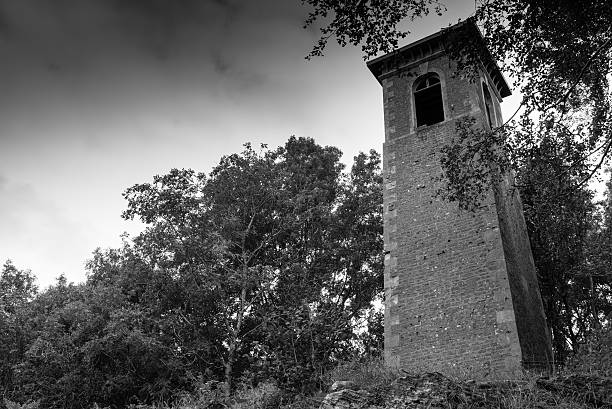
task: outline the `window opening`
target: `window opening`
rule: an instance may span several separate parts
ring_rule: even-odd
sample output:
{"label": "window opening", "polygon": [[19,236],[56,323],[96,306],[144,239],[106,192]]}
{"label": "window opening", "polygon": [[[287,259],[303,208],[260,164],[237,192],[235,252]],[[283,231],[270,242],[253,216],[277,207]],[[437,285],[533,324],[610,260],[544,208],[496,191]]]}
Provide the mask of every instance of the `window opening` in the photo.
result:
{"label": "window opening", "polygon": [[490,128],[492,128],[496,125],[495,118],[494,108],[492,98],[487,86],[483,81],[482,85],[486,112],[488,123]]}
{"label": "window opening", "polygon": [[444,114],[440,78],[435,74],[429,74],[417,80],[414,93],[416,119],[417,121],[417,127],[430,125],[444,121]]}

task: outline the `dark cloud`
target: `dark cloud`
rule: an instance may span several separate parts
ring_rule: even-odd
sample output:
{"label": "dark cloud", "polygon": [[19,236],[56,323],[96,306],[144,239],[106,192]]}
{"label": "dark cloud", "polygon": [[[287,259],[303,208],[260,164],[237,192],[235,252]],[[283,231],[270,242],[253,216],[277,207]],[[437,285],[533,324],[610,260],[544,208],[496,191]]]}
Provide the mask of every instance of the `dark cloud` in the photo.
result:
{"label": "dark cloud", "polygon": [[9,25],[7,16],[5,14],[1,8],[0,10],[0,36],[7,36],[9,32]]}
{"label": "dark cloud", "polygon": [[229,57],[225,56],[218,51],[211,52],[211,59],[214,71],[214,72],[224,80],[229,90],[242,92],[264,85],[268,79],[265,75],[252,70],[243,69],[241,65],[230,61]]}
{"label": "dark cloud", "polygon": [[[138,100],[140,96],[150,96],[155,89],[160,94],[175,94],[178,89],[201,89],[203,93],[241,98],[240,93],[258,88],[275,76],[274,72],[284,67],[278,63],[291,54],[300,64],[309,50],[308,35],[300,23],[305,11],[297,1],[274,0],[0,0],[0,23],[9,34],[4,40],[0,33],[0,51],[4,57],[0,68],[0,90],[5,97],[0,104],[0,119],[6,124],[15,113],[37,115],[63,111],[65,117],[75,117],[82,106],[94,110]],[[298,45],[292,42],[306,39]]]}
{"label": "dark cloud", "polygon": [[216,52],[212,52],[212,62],[214,70],[217,74],[222,75],[226,75],[230,69],[230,65],[225,59],[222,55]]}
{"label": "dark cloud", "polygon": [[210,11],[215,9],[231,16],[235,16],[244,7],[239,3],[235,3],[228,0],[112,0],[111,5],[120,12],[125,11],[140,14],[161,22],[170,22],[179,23],[206,20]]}
{"label": "dark cloud", "polygon": [[74,49],[83,57],[103,52],[109,54],[130,44],[158,54],[169,54],[177,43],[186,41],[185,32],[197,32],[200,37],[192,36],[190,41],[207,41],[211,36],[212,31],[229,30],[243,7],[238,4],[227,0],[58,0],[51,1],[35,0],[0,0],[0,33],[7,35],[12,34],[27,38],[29,47],[38,47],[47,52],[66,54],[67,50]]}
{"label": "dark cloud", "polygon": [[112,9],[127,29],[141,28],[164,33],[171,39],[179,32],[191,26],[197,26],[202,29],[206,29],[223,21],[229,24],[235,20],[242,7],[229,1],[215,0],[112,0]]}
{"label": "dark cloud", "polygon": [[[65,70],[72,66],[81,69],[78,64],[92,61],[120,59],[142,53],[161,61],[207,55],[216,50],[220,52],[236,52],[236,48],[242,48],[241,52],[247,54],[254,52],[254,48],[273,47],[284,41],[283,34],[268,36],[275,39],[274,43],[253,44],[253,37],[279,27],[270,21],[286,21],[286,26],[301,30],[301,22],[306,11],[298,2],[289,2],[283,0],[91,0],[0,0],[0,37],[10,37],[11,46],[17,47],[29,62],[35,58],[42,59],[42,68],[49,72],[58,72],[58,68]],[[251,31],[256,24],[258,33]]]}

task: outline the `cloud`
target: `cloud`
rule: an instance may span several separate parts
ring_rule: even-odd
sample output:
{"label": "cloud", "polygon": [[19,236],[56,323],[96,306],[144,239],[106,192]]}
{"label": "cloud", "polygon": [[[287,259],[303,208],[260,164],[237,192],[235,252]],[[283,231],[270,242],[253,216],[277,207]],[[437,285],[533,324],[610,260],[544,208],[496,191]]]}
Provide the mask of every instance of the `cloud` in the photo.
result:
{"label": "cloud", "polygon": [[[65,51],[76,46],[79,53],[94,54],[101,51],[107,52],[114,47],[121,48],[123,41],[134,42],[151,50],[163,49],[170,50],[189,38],[183,34],[196,32],[204,35],[198,39],[192,37],[192,41],[202,41],[217,45],[224,43],[229,33],[240,37],[245,23],[260,22],[260,29],[267,30],[266,22],[272,19],[289,21],[299,28],[307,12],[306,8],[285,0],[259,0],[255,2],[235,0],[30,0],[0,0],[0,30],[26,36],[35,43],[44,44],[61,40],[55,44],[57,50]],[[248,42],[249,38],[245,36],[243,40]]]}
{"label": "cloud", "polygon": [[[150,70],[162,63],[199,69],[196,65],[206,59],[213,73],[230,75],[240,90],[263,82],[265,76],[254,72],[254,65],[244,65],[243,61],[267,48],[275,48],[279,54],[285,52],[282,47],[286,47],[285,35],[275,31],[286,29],[287,25],[281,28],[275,23],[291,21],[289,26],[301,30],[299,22],[292,21],[306,12],[295,3],[288,7],[286,0],[259,0],[253,3],[236,0],[53,0],[0,0],[0,42],[4,31],[6,46],[3,50],[5,64],[0,69],[0,77],[11,77],[11,81],[29,83],[41,76],[69,77],[72,83],[87,81],[89,73],[99,71],[110,65],[120,65],[116,70],[118,75],[142,68]],[[260,41],[263,35],[273,41]]]}
{"label": "cloud", "polygon": [[267,81],[267,76],[252,69],[251,70],[243,69],[241,64],[239,64],[232,60],[229,56],[225,55],[218,51],[213,51],[211,54],[211,60],[214,72],[224,80],[225,87],[231,92],[245,92],[257,87],[263,86]]}
{"label": "cloud", "polygon": [[155,54],[170,54],[175,47],[188,39],[183,34],[195,29],[204,34],[202,40],[208,38],[206,34],[222,29],[223,25],[229,27],[240,11],[240,7],[229,1],[171,0],[56,0],[52,1],[34,0],[0,0],[0,30],[16,41],[22,40],[21,46],[35,49],[43,54],[58,57],[53,62],[58,63],[57,59],[66,58],[70,60],[88,59],[100,54],[111,55],[128,47]]}
{"label": "cloud", "polygon": [[0,10],[0,36],[7,37],[9,33],[9,25],[8,20],[4,13],[3,13],[1,9]]}

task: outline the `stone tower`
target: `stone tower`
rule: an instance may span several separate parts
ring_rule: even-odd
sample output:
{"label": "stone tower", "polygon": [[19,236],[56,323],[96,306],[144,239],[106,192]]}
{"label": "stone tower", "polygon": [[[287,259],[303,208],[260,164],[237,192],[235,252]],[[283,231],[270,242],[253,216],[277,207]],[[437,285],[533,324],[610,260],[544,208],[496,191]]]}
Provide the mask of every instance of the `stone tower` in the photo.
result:
{"label": "stone tower", "polygon": [[[552,352],[520,200],[508,177],[490,191],[483,206],[475,212],[461,210],[456,203],[450,203],[436,196],[438,188],[434,177],[441,175],[440,150],[456,131],[457,121],[468,116],[474,117],[478,126],[489,129],[502,123],[500,101],[511,92],[499,69],[486,49],[480,32],[470,19],[368,62],[368,67],[382,86],[385,122],[385,140],[383,153],[384,187],[385,296],[385,358],[388,365],[458,374],[465,372],[476,377],[501,377],[510,375],[523,368],[551,369]],[[446,51],[453,33],[459,34],[478,46],[477,78],[455,75],[457,64]]]}

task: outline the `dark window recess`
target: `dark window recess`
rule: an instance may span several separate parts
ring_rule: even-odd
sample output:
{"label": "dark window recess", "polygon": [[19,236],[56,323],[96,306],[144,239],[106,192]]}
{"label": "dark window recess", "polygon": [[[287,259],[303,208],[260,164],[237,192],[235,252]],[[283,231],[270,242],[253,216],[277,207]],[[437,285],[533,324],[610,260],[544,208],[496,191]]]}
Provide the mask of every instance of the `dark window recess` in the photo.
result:
{"label": "dark window recess", "polygon": [[440,81],[438,75],[431,74],[418,80],[416,84],[414,93],[417,127],[430,125],[444,121],[444,114]]}
{"label": "dark window recess", "polygon": [[492,128],[496,125],[495,120],[494,113],[494,109],[491,95],[486,84],[482,83],[484,99],[485,101],[485,106],[489,127]]}

